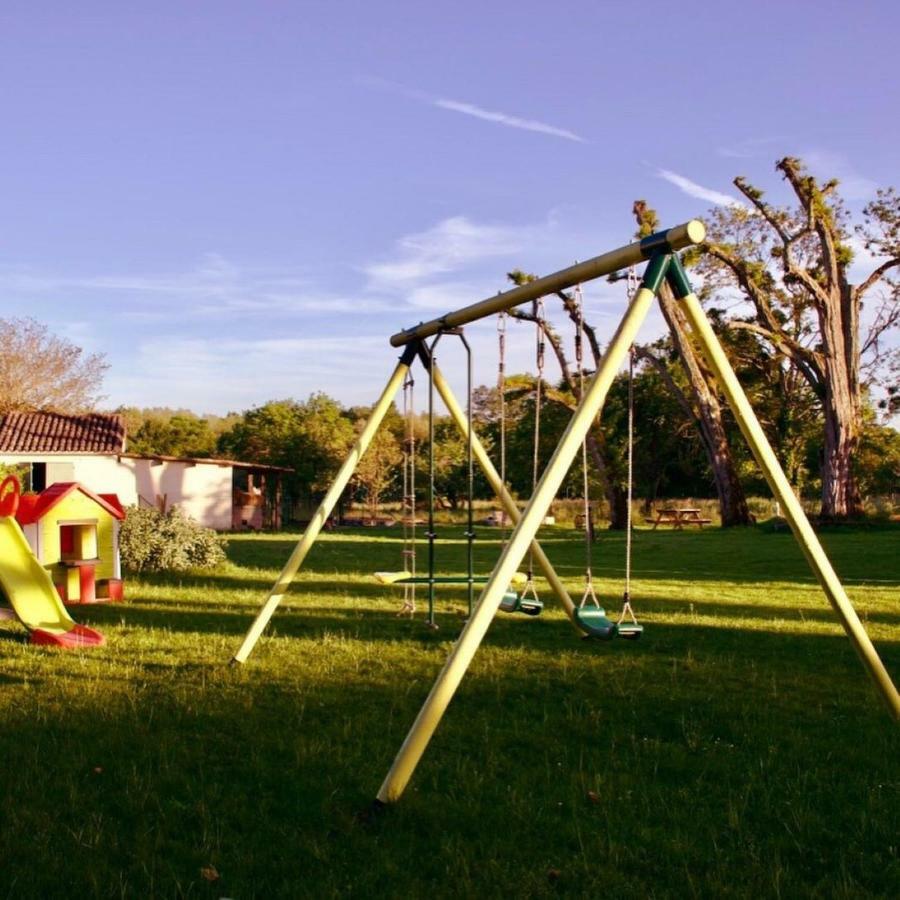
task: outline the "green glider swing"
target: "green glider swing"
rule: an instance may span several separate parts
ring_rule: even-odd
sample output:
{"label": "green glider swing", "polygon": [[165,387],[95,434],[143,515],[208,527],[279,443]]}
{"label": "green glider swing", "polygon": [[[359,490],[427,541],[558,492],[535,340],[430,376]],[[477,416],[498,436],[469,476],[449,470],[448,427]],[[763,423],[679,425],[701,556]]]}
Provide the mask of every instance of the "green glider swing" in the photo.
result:
{"label": "green glider swing", "polygon": [[[414,615],[416,585],[426,586],[428,590],[428,614],[425,626],[436,631],[438,626],[435,620],[435,587],[439,585],[465,585],[468,590],[468,616],[472,611],[475,585],[486,583],[488,577],[474,574],[474,543],[475,537],[473,511],[474,488],[472,398],[472,353],[461,327],[440,332],[429,348],[421,350],[421,355],[429,375],[428,430],[429,453],[428,522],[428,574],[419,576],[416,572],[415,416],[412,378],[404,380],[404,416],[407,425],[403,466],[403,514],[404,536],[402,555],[405,568],[400,571],[382,571],[373,573],[379,584],[403,586],[403,605],[398,615]],[[467,574],[463,576],[439,576],[435,574],[436,560],[434,438],[434,383],[433,374],[434,350],[443,334],[451,334],[459,337],[467,353],[468,436],[467,445],[467,503],[468,517],[465,535],[467,542]],[[529,615],[531,606],[525,596],[531,577],[517,571],[513,576],[503,602]],[[522,596],[516,591],[515,587],[522,587]]]}

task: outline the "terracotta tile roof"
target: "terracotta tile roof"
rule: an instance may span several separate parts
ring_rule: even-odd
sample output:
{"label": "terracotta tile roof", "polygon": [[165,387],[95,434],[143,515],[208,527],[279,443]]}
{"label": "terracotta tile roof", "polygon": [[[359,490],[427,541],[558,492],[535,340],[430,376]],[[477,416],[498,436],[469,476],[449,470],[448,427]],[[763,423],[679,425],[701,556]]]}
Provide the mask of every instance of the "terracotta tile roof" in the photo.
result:
{"label": "terracotta tile roof", "polygon": [[67,415],[45,412],[10,413],[0,419],[0,453],[120,453],[124,451],[126,434],[123,417],[119,415],[95,413],[76,415]]}

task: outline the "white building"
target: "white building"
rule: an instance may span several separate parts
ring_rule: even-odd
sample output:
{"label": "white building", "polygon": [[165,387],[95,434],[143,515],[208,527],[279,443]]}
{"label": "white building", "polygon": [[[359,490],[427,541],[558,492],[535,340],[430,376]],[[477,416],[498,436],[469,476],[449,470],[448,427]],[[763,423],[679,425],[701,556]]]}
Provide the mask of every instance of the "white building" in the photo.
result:
{"label": "white building", "polygon": [[[138,505],[168,509],[175,507],[205,526],[221,530],[247,528],[280,527],[280,476],[288,469],[229,460],[147,456],[126,452],[126,430],[121,416],[95,413],[73,416],[50,413],[12,413],[0,419],[0,462],[7,466],[28,467],[31,489],[38,491],[58,482],[79,482],[95,493],[115,493],[123,506]],[[274,480],[274,490],[269,492],[266,485]]]}

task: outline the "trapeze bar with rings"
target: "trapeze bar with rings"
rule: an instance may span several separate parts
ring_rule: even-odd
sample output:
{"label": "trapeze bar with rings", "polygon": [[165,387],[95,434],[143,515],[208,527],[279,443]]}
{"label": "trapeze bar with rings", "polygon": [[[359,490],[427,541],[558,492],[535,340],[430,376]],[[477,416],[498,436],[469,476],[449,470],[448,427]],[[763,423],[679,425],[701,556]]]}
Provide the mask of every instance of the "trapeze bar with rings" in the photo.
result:
{"label": "trapeze bar with rings", "polygon": [[463,308],[397,333],[390,338],[391,346],[398,347],[474,321],[600,277],[648,260],[654,255],[670,253],[703,242],[707,231],[700,220],[694,219],[665,231],[658,232],[633,243],[616,249]]}

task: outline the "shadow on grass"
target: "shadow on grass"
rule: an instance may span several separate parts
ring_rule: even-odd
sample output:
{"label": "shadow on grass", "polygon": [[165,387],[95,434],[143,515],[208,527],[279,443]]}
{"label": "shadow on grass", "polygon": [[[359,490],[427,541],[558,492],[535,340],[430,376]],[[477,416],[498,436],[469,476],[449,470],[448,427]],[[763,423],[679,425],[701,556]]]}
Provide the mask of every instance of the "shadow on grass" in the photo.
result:
{"label": "shadow on grass", "polygon": [[[634,537],[634,566],[636,577],[648,581],[759,583],[792,582],[809,587],[816,582],[791,533],[768,534],[757,528],[735,530],[721,529],[695,533],[680,531],[657,532],[638,530]],[[825,537],[826,549],[845,584],[875,585],[886,588],[900,586],[889,541],[882,538],[874,552],[868,541],[870,530],[843,529]],[[343,542],[333,537],[315,546],[309,564],[316,570],[355,573],[363,569],[363,579],[376,570],[399,568],[400,540]],[[229,559],[251,571],[261,569],[280,570],[295,544],[287,539],[264,542],[234,540],[229,546]],[[540,538],[558,572],[567,579],[578,578],[584,567],[582,536],[580,532],[560,530]],[[621,572],[624,559],[624,534],[604,531],[594,549],[594,571],[601,577],[617,577]],[[465,547],[462,541],[438,546],[438,570],[444,573],[462,573],[465,568]],[[475,542],[476,572],[487,573],[492,569],[502,547],[499,540]],[[273,578],[254,578],[241,582],[244,588],[259,587],[267,591]],[[881,530],[900,533],[900,527]]]}
{"label": "shadow on grass", "polygon": [[[736,658],[820,657],[828,647],[855,663],[850,643],[843,634],[800,634],[785,630],[773,621],[759,614],[759,607],[742,607],[736,616],[759,619],[759,627],[724,627],[702,616],[694,623],[662,623],[645,620],[646,631],[640,641],[594,641],[581,639],[566,619],[499,615],[485,638],[484,646],[504,649],[517,648],[527,652],[554,655],[562,651],[586,654],[641,657],[647,654],[671,654],[678,646],[698,652],[726,653]],[[362,643],[393,644],[409,642],[417,646],[440,646],[456,640],[462,628],[462,608],[448,612],[443,607],[438,617],[439,631],[426,629],[422,615],[413,620],[398,617],[390,610],[335,610],[333,606],[317,605],[280,607],[256,653],[263,653],[267,639],[319,641],[337,634]],[[102,630],[123,622],[127,627],[234,637],[234,652],[252,620],[241,607],[229,612],[205,608],[187,611],[177,608],[131,607],[126,610],[94,607],[83,619]],[[887,664],[896,658],[900,641],[878,641],[878,647]],[[778,621],[784,621],[784,610],[776,609]]]}
{"label": "shadow on grass", "polygon": [[[165,599],[143,596],[139,585],[133,593],[133,599],[123,605],[76,607],[76,618],[90,610],[98,622],[123,618],[131,622],[145,614],[179,619],[184,615],[194,615],[209,622],[222,621],[225,633],[246,630],[272,587],[271,579],[243,578],[220,574],[185,573],[143,576],[144,583],[156,589],[170,588],[174,591],[202,591],[206,599]],[[799,580],[795,582],[802,591],[802,602],[797,604],[769,604],[711,599],[705,594],[693,594],[687,591],[676,597],[654,595],[655,579],[642,574],[637,592],[633,592],[635,606],[638,612],[682,613],[691,615],[785,621],[838,622],[817,584]],[[275,617],[275,624],[289,609],[294,615],[335,613],[337,608],[320,605],[321,598],[351,599],[357,603],[371,603],[372,609],[349,608],[337,615],[340,621],[355,620],[364,615],[395,617],[383,604],[401,604],[401,593],[397,587],[384,586],[367,577],[338,581],[316,573],[316,578],[305,574],[293,582]],[[458,610],[466,606],[465,586],[444,587],[438,591],[437,609],[444,616],[448,607]],[[882,625],[900,624],[900,613],[879,609],[864,611],[864,621]],[[219,599],[235,591],[248,592],[258,595],[259,603],[237,603]],[[602,600],[612,616],[620,606],[619,594],[608,593],[598,584]],[[618,581],[618,571],[607,575],[600,566],[595,572],[597,579]],[[580,592],[581,586],[574,577],[565,579],[572,594]],[[418,596],[419,610],[425,610],[427,601],[423,586]],[[547,591],[544,598],[555,608],[557,602]],[[744,583],[758,583],[748,576]]]}

